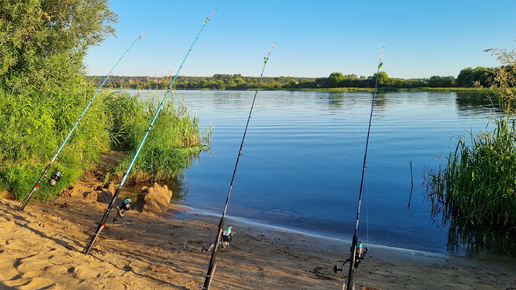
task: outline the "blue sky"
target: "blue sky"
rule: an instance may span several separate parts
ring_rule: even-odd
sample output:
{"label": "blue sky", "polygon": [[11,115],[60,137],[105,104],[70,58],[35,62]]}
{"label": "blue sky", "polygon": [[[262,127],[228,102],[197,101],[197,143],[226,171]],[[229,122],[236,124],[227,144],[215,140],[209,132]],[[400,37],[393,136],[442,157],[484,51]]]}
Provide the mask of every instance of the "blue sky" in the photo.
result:
{"label": "blue sky", "polygon": [[106,75],[130,44],[143,32],[148,30],[147,34],[133,46],[114,71],[112,75],[145,76],[158,76],[175,75],[183,59],[208,15],[218,9],[200,36],[179,74],[193,76],[211,76],[215,74],[241,74],[245,76],[260,76],[263,58],[267,54],[272,43],[276,43],[265,72],[266,76],[326,77],[333,72],[370,76],[375,73],[382,47],[385,47],[383,70],[391,77],[404,78],[425,78],[433,76],[457,76],[462,68],[479,66],[492,67],[498,64],[495,58],[482,50],[489,48],[499,47],[511,49],[515,47],[516,25],[516,0],[477,1],[449,0],[354,1],[336,0],[267,0],[257,1],[235,0],[218,1],[212,0],[110,0],[110,8],[121,16],[116,26],[118,38],[110,37],[99,47],[91,47],[85,60],[88,75]]}

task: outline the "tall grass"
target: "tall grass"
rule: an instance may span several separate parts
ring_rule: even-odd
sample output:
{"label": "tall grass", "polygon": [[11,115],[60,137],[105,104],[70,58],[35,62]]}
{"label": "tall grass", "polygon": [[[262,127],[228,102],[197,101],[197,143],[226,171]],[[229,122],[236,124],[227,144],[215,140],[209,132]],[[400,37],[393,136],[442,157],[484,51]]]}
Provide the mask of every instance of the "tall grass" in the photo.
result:
{"label": "tall grass", "polygon": [[[135,161],[129,180],[133,182],[141,182],[167,180],[175,178],[191,165],[192,159],[199,156],[201,151],[209,148],[209,136],[212,131],[201,132],[199,120],[197,116],[191,116],[189,110],[185,107],[184,103],[180,103],[176,109],[172,100],[168,99],[160,111],[147,139]],[[118,138],[126,142],[124,148],[129,151],[123,162],[119,164],[115,170],[115,174],[121,177],[127,169],[156,112],[159,105],[158,101],[152,102],[142,102],[139,97],[135,98],[126,94],[118,96],[123,104],[130,104],[130,108],[120,109],[126,113],[137,117],[124,119],[123,122],[118,123],[118,128],[127,128],[123,130],[119,129],[115,132],[124,132],[124,134],[117,134]],[[135,108],[137,112],[132,113]]]}
{"label": "tall grass", "polygon": [[[94,93],[93,89],[87,86],[79,86],[80,89],[75,88],[37,92],[27,95],[15,95],[0,89],[0,190],[7,190],[19,199],[23,199],[34,185],[68,134]],[[59,169],[63,174],[63,178],[52,188],[47,182],[43,182],[34,198],[39,199],[47,199],[56,196],[69,185],[77,182],[84,171],[96,166],[99,160],[100,154],[110,149],[127,153],[125,159],[111,175],[117,177],[123,175],[157,108],[155,103],[146,103],[125,93],[108,92],[107,94],[99,94],[60,153],[49,172]],[[154,181],[171,179],[180,175],[183,170],[189,167],[193,158],[199,155],[203,147],[208,144],[209,132],[202,134],[198,118],[190,115],[188,110],[182,103],[175,109],[172,102],[168,102],[160,113],[133,169],[133,181]]]}
{"label": "tall grass", "polygon": [[144,115],[144,104],[136,98],[131,97],[125,93],[117,92],[108,94],[104,99],[102,103],[105,116],[107,120],[110,144],[111,144],[111,149],[119,151],[131,150],[139,137],[140,124],[147,122]]}
{"label": "tall grass", "polygon": [[516,131],[515,122],[508,117],[495,120],[496,125],[492,132],[488,132],[475,136],[471,132],[469,145],[464,141],[463,137],[459,138],[454,152],[449,155],[445,169],[441,167],[436,170],[426,168],[424,184],[426,196],[432,201],[432,216],[442,216],[443,222],[456,221],[475,226],[484,226],[496,228],[507,228],[516,226]]}
{"label": "tall grass", "polygon": [[[492,131],[483,133],[476,136],[470,133],[470,144],[466,144],[463,137],[459,138],[454,152],[449,155],[446,166],[435,169],[426,168],[424,174],[424,182],[425,194],[432,203],[432,214],[434,218],[441,216],[443,223],[451,222],[450,237],[457,237],[464,242],[472,240],[476,243],[484,243],[491,238],[486,233],[478,235],[474,229],[503,229],[516,230],[516,134],[515,121],[510,118],[515,111],[513,103],[516,99],[516,51],[496,48],[484,50],[497,58],[502,66],[486,71],[486,77],[490,92],[496,96],[500,110],[505,112],[506,116],[495,120],[496,125]],[[481,84],[477,81],[476,86],[482,88]]]}
{"label": "tall grass", "polygon": [[[35,183],[50,160],[55,154],[91,97],[94,91],[85,86],[77,86],[81,89],[71,87],[48,91],[32,91],[26,94],[15,94],[0,88],[0,189],[7,190],[20,199],[25,197]],[[107,149],[109,144],[105,130],[105,119],[101,111],[94,104],[61,152],[51,171],[57,169],[61,170],[64,175],[62,180],[54,187],[48,187],[44,182],[36,197],[43,198],[54,195],[66,187],[68,183],[76,181],[82,171],[98,161],[100,152]]]}

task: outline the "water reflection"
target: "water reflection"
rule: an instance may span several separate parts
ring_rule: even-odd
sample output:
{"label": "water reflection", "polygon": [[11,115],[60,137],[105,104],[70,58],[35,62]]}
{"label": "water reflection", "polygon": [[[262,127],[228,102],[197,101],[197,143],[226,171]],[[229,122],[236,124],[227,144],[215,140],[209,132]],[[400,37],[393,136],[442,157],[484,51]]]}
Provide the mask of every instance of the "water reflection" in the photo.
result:
{"label": "water reflection", "polygon": [[457,253],[480,254],[491,254],[516,257],[516,228],[512,228],[507,230],[502,230],[484,229],[470,226],[461,222],[456,221],[452,221],[448,233],[448,241],[447,246],[448,250]]}
{"label": "water reflection", "polygon": [[344,94],[342,93],[333,93],[329,95],[328,100],[330,107],[333,107],[337,109],[341,108],[344,104]]}
{"label": "water reflection", "polygon": [[456,101],[457,107],[459,111],[466,111],[469,115],[473,113],[479,113],[500,112],[497,99],[494,96],[479,92],[456,92]]}

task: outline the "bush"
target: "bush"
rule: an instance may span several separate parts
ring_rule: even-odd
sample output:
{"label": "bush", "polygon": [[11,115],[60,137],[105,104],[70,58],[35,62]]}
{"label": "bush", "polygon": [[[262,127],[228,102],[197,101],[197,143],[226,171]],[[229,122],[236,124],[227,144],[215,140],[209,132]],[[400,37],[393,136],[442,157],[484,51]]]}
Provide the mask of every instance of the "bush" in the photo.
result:
{"label": "bush", "polygon": [[[15,97],[14,94],[0,90],[0,145],[0,187],[9,190],[19,199],[26,195],[39,178],[43,170],[54,156],[89,101],[92,90],[78,91],[72,88],[67,90],[63,89],[56,93],[36,94]],[[52,188],[52,192],[57,192],[69,183],[77,180],[80,172],[98,161],[100,153],[108,148],[108,142],[104,114],[93,105],[60,153],[52,169],[59,168],[64,174],[63,181]]]}

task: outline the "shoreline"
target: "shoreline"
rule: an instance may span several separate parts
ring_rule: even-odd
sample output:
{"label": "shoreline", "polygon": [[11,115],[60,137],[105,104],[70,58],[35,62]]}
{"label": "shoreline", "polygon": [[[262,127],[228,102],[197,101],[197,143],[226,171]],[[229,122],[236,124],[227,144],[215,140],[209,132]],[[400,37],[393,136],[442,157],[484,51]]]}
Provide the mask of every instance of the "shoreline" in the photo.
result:
{"label": "shoreline", "polygon": [[[265,223],[246,218],[226,215],[226,224],[239,225],[240,229],[255,230],[266,232],[270,231],[294,235],[303,235],[317,240],[326,241],[331,244],[335,244],[342,248],[343,252],[347,255],[347,249],[351,244],[351,236],[347,239],[306,230],[275,225],[269,225]],[[391,251],[411,256],[422,256],[446,258],[469,258],[498,261],[503,260],[507,263],[516,263],[516,257],[510,257],[496,254],[482,253],[480,254],[468,252],[455,253],[445,250],[437,250],[433,251],[424,249],[406,248],[395,246],[376,243],[369,243],[362,240],[365,245],[387,251]],[[217,213],[212,211],[196,208],[179,203],[173,203],[170,210],[172,218],[178,218],[188,220],[200,220],[217,224],[221,217],[221,213]],[[234,231],[239,229],[234,227]]]}
{"label": "shoreline", "polygon": [[[226,225],[233,225],[233,232],[240,230],[258,232],[277,237],[286,236],[299,236],[306,240],[311,240],[315,244],[319,243],[335,249],[335,251],[340,252],[342,257],[347,257],[351,243],[351,239],[343,239],[335,237],[326,236],[322,234],[315,233],[278,226],[266,224],[243,218],[230,216],[226,216]],[[376,256],[386,259],[393,257],[397,257],[402,259],[413,260],[423,262],[430,262],[425,260],[447,260],[445,259],[483,260],[497,262],[503,264],[509,264],[516,263],[516,258],[492,254],[458,254],[446,252],[436,252],[414,249],[364,242],[364,246],[377,251]],[[220,219],[220,214],[215,214],[179,204],[177,204],[178,208],[174,205],[172,211],[180,215],[172,215],[172,218],[188,221],[200,221],[217,225]]]}
{"label": "shoreline", "polygon": [[[170,218],[170,214],[158,215],[147,212],[130,211],[114,225],[111,218],[89,256],[80,253],[107,205],[74,197],[62,197],[50,202],[31,202],[23,212],[16,211],[19,201],[0,199],[0,230],[3,234],[0,243],[0,288],[5,289],[188,289],[198,289],[205,268],[210,258],[210,254],[201,252],[202,247],[210,244],[215,236],[219,217],[196,214]],[[228,248],[220,250],[217,260],[218,264],[211,289],[340,289],[347,273],[333,271],[334,265],[346,259],[349,243],[276,229],[242,225],[232,222],[236,226],[233,240]],[[363,289],[509,289],[516,286],[516,266],[471,258],[429,254],[415,251],[403,251],[374,245],[355,272],[355,282]]]}
{"label": "shoreline", "polygon": [[[348,240],[325,236],[321,234],[312,233],[273,225],[269,226],[265,224],[242,218],[238,218],[230,216],[226,216],[226,225],[233,225],[233,232],[238,231],[247,231],[258,232],[278,238],[284,236],[299,237],[305,240],[311,240],[315,244],[322,244],[326,247],[331,247],[343,252],[343,257],[347,257],[348,253],[347,248],[351,246],[351,239]],[[401,255],[407,257],[425,257],[439,259],[460,258],[465,256],[425,251],[368,243],[367,246],[382,250],[385,256],[397,256]],[[175,216],[172,218],[188,221],[200,221],[213,224],[217,224],[221,217],[210,213],[205,213],[201,211],[193,211],[191,212],[182,212],[180,217]],[[236,225],[241,227],[234,227]]]}

